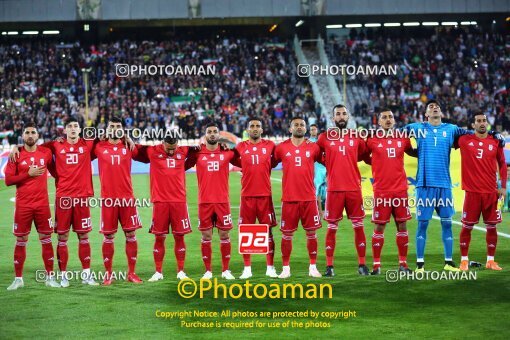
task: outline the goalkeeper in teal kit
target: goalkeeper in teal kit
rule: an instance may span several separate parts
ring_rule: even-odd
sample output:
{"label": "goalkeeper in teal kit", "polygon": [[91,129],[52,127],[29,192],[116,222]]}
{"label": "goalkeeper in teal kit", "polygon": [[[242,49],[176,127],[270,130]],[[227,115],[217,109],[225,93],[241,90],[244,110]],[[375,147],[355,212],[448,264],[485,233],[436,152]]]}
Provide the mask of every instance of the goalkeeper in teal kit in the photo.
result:
{"label": "goalkeeper in teal kit", "polygon": [[[314,173],[315,171],[314,180],[314,184],[315,184],[317,200],[319,211],[322,217],[324,207],[326,198],[327,190],[327,175],[325,166],[315,161]],[[319,131],[317,125],[313,124],[310,127],[310,136],[309,140],[313,142],[317,142]]]}
{"label": "goalkeeper in teal kit", "polygon": [[[411,132],[417,141],[418,151],[418,169],[416,177],[416,200],[418,227],[416,237],[417,265],[416,271],[424,271],[424,257],[427,234],[427,228],[434,211],[438,214],[441,220],[442,232],[442,239],[444,247],[445,263],[444,270],[459,271],[452,259],[453,251],[452,217],[455,212],[453,204],[452,185],[449,169],[450,165],[450,151],[458,137],[470,132],[455,125],[441,122],[442,114],[439,102],[432,100],[427,103],[425,116],[428,118],[428,122],[410,124],[404,127],[407,132]],[[496,136],[501,141],[500,136]]]}

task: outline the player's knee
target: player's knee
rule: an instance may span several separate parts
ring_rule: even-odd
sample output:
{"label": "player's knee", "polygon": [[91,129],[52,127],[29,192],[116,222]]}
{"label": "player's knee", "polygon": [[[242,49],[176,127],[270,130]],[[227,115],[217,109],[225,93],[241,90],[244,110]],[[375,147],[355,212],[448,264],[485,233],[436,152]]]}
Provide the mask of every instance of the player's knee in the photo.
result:
{"label": "player's knee", "polygon": [[364,226],[363,219],[359,218],[360,219],[352,219],[351,221],[353,229],[354,228],[363,228]]}
{"label": "player's knee", "polygon": [[202,231],[202,240],[205,241],[210,241],[212,238],[212,231]]}
{"label": "player's knee", "polygon": [[85,234],[78,234],[79,241],[80,240],[84,240],[88,239],[88,233],[83,233]]}
{"label": "player's knee", "polygon": [[397,231],[402,232],[408,231],[407,230],[407,225],[405,221],[401,222],[397,222],[396,224],[397,228]]}
{"label": "player's knee", "polygon": [[228,239],[229,237],[229,231],[227,230],[220,230],[219,233],[220,239]]}
{"label": "player's knee", "polygon": [[28,241],[28,235],[24,236],[20,236],[16,237],[16,240],[19,242],[24,242]]}
{"label": "player's knee", "polygon": [[104,234],[104,238],[106,239],[113,240],[115,236],[114,234]]}
{"label": "player's knee", "polygon": [[63,241],[63,242],[68,240],[69,234],[70,233],[63,233],[65,234],[60,234],[58,235],[58,239],[59,241]]}
{"label": "player's knee", "polygon": [[39,234],[39,238],[41,241],[49,238],[51,239],[51,234]]}
{"label": "player's knee", "polygon": [[311,231],[306,231],[306,235],[309,236],[314,236],[316,235],[316,231],[314,230],[309,230]]}
{"label": "player's knee", "polygon": [[374,230],[375,231],[380,232],[384,232],[386,224],[376,224]]}
{"label": "player's knee", "polygon": [[125,237],[128,238],[134,237],[136,234],[136,232],[134,231],[128,231],[130,232],[125,232]]}

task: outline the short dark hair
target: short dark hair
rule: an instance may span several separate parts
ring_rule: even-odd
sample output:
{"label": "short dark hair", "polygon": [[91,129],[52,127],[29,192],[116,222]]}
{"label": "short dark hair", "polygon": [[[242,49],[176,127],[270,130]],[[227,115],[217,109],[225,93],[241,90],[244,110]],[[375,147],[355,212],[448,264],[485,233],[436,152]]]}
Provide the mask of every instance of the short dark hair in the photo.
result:
{"label": "short dark hair", "polygon": [[219,128],[218,124],[214,122],[211,122],[207,124],[205,128],[207,129],[207,128],[211,127],[215,127],[219,129]]}
{"label": "short dark hair", "polygon": [[69,124],[74,123],[78,123],[79,125],[79,122],[77,118],[73,116],[70,116],[65,122],[65,126],[66,128]]}
{"label": "short dark hair", "polygon": [[304,120],[304,118],[300,116],[294,116],[290,119],[290,123],[291,125],[293,121],[296,120]]}
{"label": "short dark hair", "polygon": [[109,124],[110,122],[113,123],[120,123],[122,124],[123,122],[121,118],[116,116],[114,116],[109,120]]}
{"label": "short dark hair", "polygon": [[381,114],[384,112],[385,112],[389,111],[393,113],[391,109],[388,107],[384,107],[379,110],[378,118],[380,118]]}
{"label": "short dark hair", "polygon": [[477,110],[471,114],[469,121],[469,123],[475,123],[476,121],[476,116],[482,115],[485,116],[485,113],[484,112],[480,110]]}
{"label": "short dark hair", "polygon": [[347,107],[343,104],[338,104],[334,106],[332,110],[333,113],[335,110],[335,109],[340,108],[344,108],[348,111]]}
{"label": "short dark hair", "polygon": [[176,144],[178,142],[177,138],[176,138],[172,136],[165,136],[164,141],[165,143],[170,144]]}
{"label": "short dark hair", "polygon": [[37,127],[36,124],[32,122],[27,122],[29,123],[25,123],[23,127],[23,131],[24,131],[28,128],[35,128],[37,131]]}
{"label": "short dark hair", "polygon": [[249,118],[248,121],[248,125],[249,127],[249,123],[252,121],[257,121],[261,123],[262,126],[263,124],[263,122],[261,118],[257,117],[251,117],[253,118]]}
{"label": "short dark hair", "polygon": [[318,128],[317,124],[312,124],[308,127],[310,128],[314,127]]}
{"label": "short dark hair", "polygon": [[430,104],[435,104],[441,107],[440,103],[436,100],[432,99],[428,101],[427,102],[425,106],[426,109]]}

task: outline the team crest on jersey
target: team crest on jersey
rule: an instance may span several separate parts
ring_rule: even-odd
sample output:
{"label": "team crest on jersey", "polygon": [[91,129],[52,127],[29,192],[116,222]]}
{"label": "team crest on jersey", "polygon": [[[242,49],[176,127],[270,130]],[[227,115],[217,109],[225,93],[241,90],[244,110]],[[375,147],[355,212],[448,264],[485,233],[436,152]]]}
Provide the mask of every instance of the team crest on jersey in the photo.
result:
{"label": "team crest on jersey", "polygon": [[483,146],[483,142],[479,142],[479,146]]}
{"label": "team crest on jersey", "polygon": [[295,150],[295,153],[298,154],[299,154],[299,150]]}
{"label": "team crest on jersey", "polygon": [[40,164],[43,165],[45,164],[44,159],[40,159]]}
{"label": "team crest on jersey", "polygon": [[306,157],[309,158],[310,156],[310,151],[306,151]]}
{"label": "team crest on jersey", "polygon": [[34,160],[34,157],[31,157],[30,160],[32,162],[34,162],[35,158]]}
{"label": "team crest on jersey", "polygon": [[224,155],[220,154],[219,158],[221,159],[219,160],[224,160]]}
{"label": "team crest on jersey", "polygon": [[443,131],[443,137],[447,137],[447,135],[446,131]]}
{"label": "team crest on jersey", "polygon": [[493,145],[489,145],[489,151],[492,151],[493,149]]}
{"label": "team crest on jersey", "polygon": [[340,138],[340,142],[344,142],[344,139],[342,138]]}
{"label": "team crest on jersey", "polygon": [[160,153],[158,157],[160,158],[162,158],[165,157],[161,154]]}
{"label": "team crest on jersey", "polygon": [[398,147],[401,147],[401,141],[398,141],[397,144]]}
{"label": "team crest on jersey", "polygon": [[126,151],[127,152],[125,148],[122,149],[122,154],[125,155],[126,155]]}
{"label": "team crest on jersey", "polygon": [[83,154],[84,152],[83,147],[79,147],[79,149],[78,147],[79,153]]}
{"label": "team crest on jersey", "polygon": [[376,219],[377,218],[379,217],[379,213],[377,210],[374,214]]}
{"label": "team crest on jersey", "polygon": [[257,147],[253,147],[253,151],[257,151]]}
{"label": "team crest on jersey", "polygon": [[262,148],[262,153],[265,154],[266,154],[266,148]]}
{"label": "team crest on jersey", "polygon": [[214,158],[215,156],[215,154],[211,154],[211,158]]}
{"label": "team crest on jersey", "polygon": [[181,154],[177,154],[176,158],[177,156],[177,159],[181,159],[182,158]]}
{"label": "team crest on jersey", "polygon": [[75,150],[73,149],[75,148],[71,147],[70,150],[72,152]]}
{"label": "team crest on jersey", "polygon": [[391,142],[393,141],[389,140],[388,143],[390,145],[393,143]]}
{"label": "team crest on jersey", "polygon": [[350,146],[353,146],[354,145],[354,141],[350,140],[349,143]]}

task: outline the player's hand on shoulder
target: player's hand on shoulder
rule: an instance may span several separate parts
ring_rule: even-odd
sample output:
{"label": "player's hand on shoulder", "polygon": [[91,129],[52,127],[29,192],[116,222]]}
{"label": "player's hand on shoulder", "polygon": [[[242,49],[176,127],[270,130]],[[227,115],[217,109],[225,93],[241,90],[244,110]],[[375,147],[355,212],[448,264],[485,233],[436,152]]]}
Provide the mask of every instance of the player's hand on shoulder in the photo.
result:
{"label": "player's hand on shoulder", "polygon": [[491,130],[487,133],[490,135],[494,138],[499,141],[499,145],[502,147],[504,147],[506,143],[505,138],[502,134],[496,131],[492,130]]}
{"label": "player's hand on shoulder", "polygon": [[58,137],[54,139],[56,140],[55,141],[59,143],[62,143],[66,140],[62,137]]}
{"label": "player's hand on shoulder", "polygon": [[19,150],[18,146],[14,145],[11,150],[9,154],[9,161],[14,162],[15,162],[18,157],[19,159]]}

